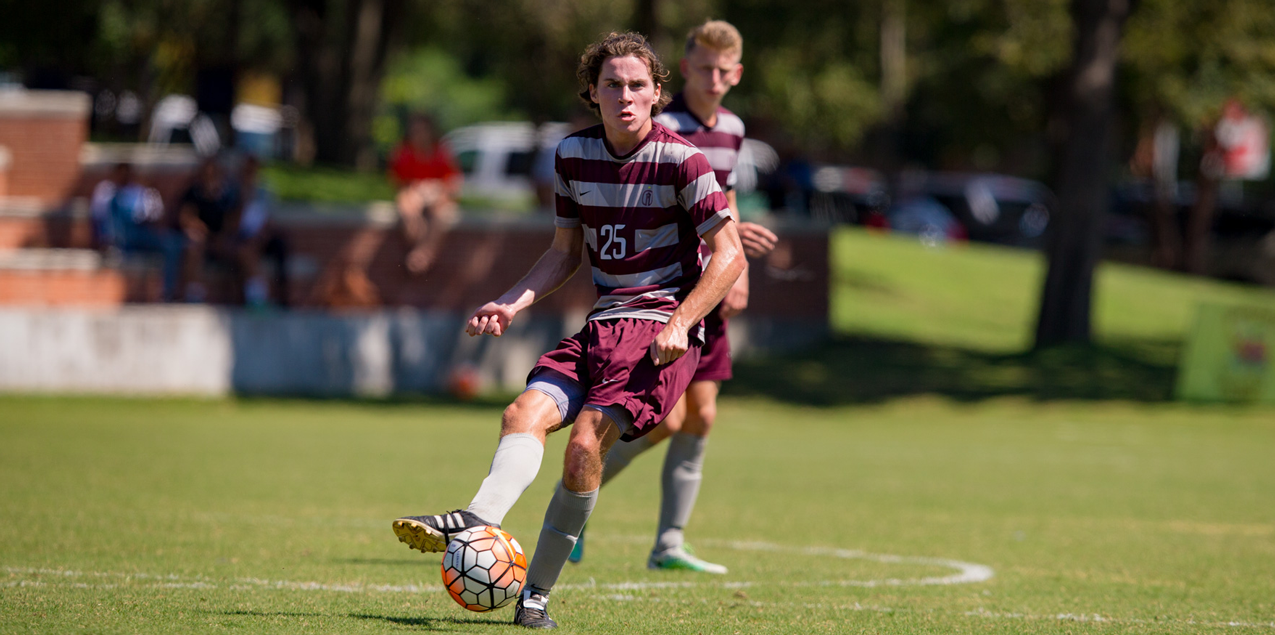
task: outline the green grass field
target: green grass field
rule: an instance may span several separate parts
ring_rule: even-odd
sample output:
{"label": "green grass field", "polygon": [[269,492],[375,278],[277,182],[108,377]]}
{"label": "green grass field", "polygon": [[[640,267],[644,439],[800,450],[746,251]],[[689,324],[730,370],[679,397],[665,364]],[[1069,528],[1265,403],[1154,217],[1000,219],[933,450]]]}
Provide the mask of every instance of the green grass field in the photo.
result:
{"label": "green grass field", "polygon": [[[1275,410],[1171,403],[1172,364],[1196,301],[1213,298],[1271,304],[1271,293],[1109,266],[1099,276],[1097,345],[1035,354],[1025,352],[1040,265],[1031,254],[973,247],[929,251],[911,243],[850,232],[836,236],[835,340],[811,354],[741,364],[710,447],[705,484],[688,536],[703,556],[731,567],[728,577],[709,577],[645,570],[657,512],[661,451],[642,458],[605,491],[589,527],[587,558],[565,571],[550,609],[568,633],[1272,633],[1275,625]],[[439,557],[407,550],[388,529],[393,517],[463,507],[486,472],[500,411],[499,399],[464,405],[432,399],[367,402],[239,399],[213,401],[0,396],[0,632],[172,633],[513,632],[510,609],[484,615],[460,610],[440,588]],[[559,466],[565,435],[552,436],[541,475],[504,525],[531,551]]]}

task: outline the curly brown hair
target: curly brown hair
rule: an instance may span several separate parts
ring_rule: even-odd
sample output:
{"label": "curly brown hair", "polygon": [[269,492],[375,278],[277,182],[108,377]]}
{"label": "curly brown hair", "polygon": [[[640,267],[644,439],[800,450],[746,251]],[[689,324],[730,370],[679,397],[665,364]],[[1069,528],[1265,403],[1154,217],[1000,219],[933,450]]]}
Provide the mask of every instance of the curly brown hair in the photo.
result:
{"label": "curly brown hair", "polygon": [[[649,69],[654,83],[662,88],[669,78],[669,72],[644,36],[635,32],[618,33],[612,32],[600,41],[589,45],[581,57],[577,72],[577,77],[581,85],[579,96],[595,114],[600,114],[600,106],[590,98],[590,87],[597,84],[602,64],[611,57],[632,56],[644,61]],[[668,91],[662,90],[660,98],[653,104],[651,116],[657,115],[673,98]]]}

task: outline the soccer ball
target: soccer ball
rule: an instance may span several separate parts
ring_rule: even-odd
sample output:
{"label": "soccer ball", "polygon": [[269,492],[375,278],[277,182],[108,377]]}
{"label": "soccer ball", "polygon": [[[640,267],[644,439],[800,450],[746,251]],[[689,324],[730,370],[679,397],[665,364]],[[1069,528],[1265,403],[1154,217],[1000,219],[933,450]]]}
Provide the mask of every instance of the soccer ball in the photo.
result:
{"label": "soccer ball", "polygon": [[442,561],[442,574],[443,582],[452,598],[466,609],[477,612],[485,612],[500,608],[514,601],[520,594],[526,579],[527,561],[521,546],[511,535],[495,527],[481,526],[459,533],[449,543]]}

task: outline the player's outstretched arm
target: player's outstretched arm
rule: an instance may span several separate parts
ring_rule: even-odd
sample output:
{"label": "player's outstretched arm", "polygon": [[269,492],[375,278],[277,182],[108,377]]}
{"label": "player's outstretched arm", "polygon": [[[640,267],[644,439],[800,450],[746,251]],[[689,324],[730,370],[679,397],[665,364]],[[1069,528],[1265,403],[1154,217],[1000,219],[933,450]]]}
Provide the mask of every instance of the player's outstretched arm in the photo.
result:
{"label": "player's outstretched arm", "polygon": [[477,309],[466,325],[466,332],[471,336],[489,334],[499,337],[505,332],[518,312],[554,291],[571,278],[580,265],[583,251],[583,228],[557,228],[552,245],[524,277],[500,298]]}
{"label": "player's outstretched arm", "polygon": [[674,312],[651,346],[651,357],[657,365],[669,363],[681,357],[689,348],[689,330],[694,327],[721,301],[743,271],[746,265],[739,236],[734,221],[721,223],[702,238],[712,251],[713,256],[696,286]]}

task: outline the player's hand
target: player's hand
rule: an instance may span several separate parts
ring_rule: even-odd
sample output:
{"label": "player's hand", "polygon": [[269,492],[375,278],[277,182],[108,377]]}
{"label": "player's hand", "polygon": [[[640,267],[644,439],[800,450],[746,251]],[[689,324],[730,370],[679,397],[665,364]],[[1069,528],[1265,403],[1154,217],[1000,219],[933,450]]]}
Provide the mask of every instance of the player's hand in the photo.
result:
{"label": "player's hand", "polygon": [[678,359],[689,350],[689,337],[685,330],[677,328],[671,328],[666,324],[652,343],[650,347],[650,355],[653,362],[656,366],[668,364]]}
{"label": "player's hand", "polygon": [[778,238],[773,232],[761,225],[749,222],[740,222],[738,226],[738,231],[743,248],[747,256],[754,258],[760,258],[769,254],[775,247]]}
{"label": "player's hand", "polygon": [[749,293],[749,289],[746,278],[748,274],[747,269],[745,271],[727,293],[721,303],[719,313],[722,318],[728,319],[744,311],[748,307]]}
{"label": "player's hand", "polygon": [[478,309],[466,324],[466,333],[472,336],[488,334],[499,337],[507,330],[516,312],[507,305],[494,302],[489,302]]}

